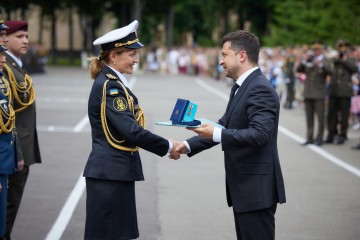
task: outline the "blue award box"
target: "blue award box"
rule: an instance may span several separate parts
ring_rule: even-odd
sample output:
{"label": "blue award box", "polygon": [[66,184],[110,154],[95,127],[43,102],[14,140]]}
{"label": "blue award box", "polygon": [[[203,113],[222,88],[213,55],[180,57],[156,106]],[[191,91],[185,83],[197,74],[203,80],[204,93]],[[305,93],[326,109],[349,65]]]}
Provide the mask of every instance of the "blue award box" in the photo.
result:
{"label": "blue award box", "polygon": [[187,100],[178,98],[170,118],[171,122],[175,125],[196,126],[201,124],[201,122],[197,120],[194,120],[198,105]]}
{"label": "blue award box", "polygon": [[210,124],[216,127],[220,128],[224,128],[224,127],[217,123],[212,121],[205,118],[199,118],[196,120],[194,119],[198,106],[198,105],[193,103],[188,100],[178,98],[170,118],[171,121],[165,122],[155,122],[155,124],[165,126],[174,126],[178,127],[195,128],[199,127],[202,123]]}

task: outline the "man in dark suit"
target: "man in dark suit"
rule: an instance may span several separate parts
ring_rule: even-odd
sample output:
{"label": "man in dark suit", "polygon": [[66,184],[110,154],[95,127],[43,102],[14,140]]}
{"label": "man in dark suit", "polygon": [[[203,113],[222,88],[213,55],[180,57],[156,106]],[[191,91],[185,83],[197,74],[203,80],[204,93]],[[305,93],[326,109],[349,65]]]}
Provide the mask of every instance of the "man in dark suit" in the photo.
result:
{"label": "man in dark suit", "polygon": [[12,229],[21,201],[26,182],[29,174],[30,165],[37,163],[41,163],[40,153],[36,125],[35,94],[31,78],[23,68],[21,58],[27,52],[28,46],[28,23],[25,21],[12,20],[4,23],[8,26],[7,33],[8,40],[7,44],[6,61],[4,72],[5,77],[9,80],[12,91],[13,101],[16,118],[17,142],[17,148],[18,170],[15,174],[9,176],[9,183],[7,211],[6,240],[10,239]]}
{"label": "man in dark suit", "polygon": [[285,189],[277,149],[277,138],[279,114],[279,100],[277,94],[266,77],[262,73],[258,66],[258,61],[260,45],[258,38],[249,32],[239,30],[228,34],[223,39],[222,57],[220,63],[224,68],[226,76],[236,81],[231,94],[227,108],[223,116],[219,119],[218,123],[226,128],[221,129],[208,124],[203,124],[199,127],[192,130],[200,135],[192,137],[176,148],[179,153],[187,153],[189,157],[220,143],[225,156],[226,188],[228,205],[233,207],[237,239],[251,239],[258,240],[275,238],[275,215],[277,203],[285,203]]}

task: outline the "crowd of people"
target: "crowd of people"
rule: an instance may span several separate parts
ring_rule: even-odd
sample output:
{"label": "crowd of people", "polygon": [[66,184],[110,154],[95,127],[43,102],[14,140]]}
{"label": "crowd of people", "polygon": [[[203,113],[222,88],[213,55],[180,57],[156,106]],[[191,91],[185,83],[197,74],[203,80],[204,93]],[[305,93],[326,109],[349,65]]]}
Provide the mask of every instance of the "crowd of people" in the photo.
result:
{"label": "crowd of people", "polygon": [[[326,46],[320,41],[316,41],[312,44],[285,48],[281,47],[269,48],[265,47],[261,48],[259,58],[259,66],[277,92],[284,109],[290,109],[301,106],[305,108],[307,129],[305,145],[314,143],[319,146],[325,143],[343,144],[347,139],[347,129],[350,127],[354,129],[360,129],[360,96],[359,92],[360,72],[360,47],[352,46],[345,39],[341,39],[333,46]],[[167,51],[165,47],[153,47],[144,51],[142,68],[145,72],[196,75],[227,81],[231,86],[234,82],[224,76],[224,69],[219,63],[221,56],[221,50],[217,48],[189,47],[174,47]],[[316,115],[318,119],[317,124],[319,128],[317,136],[313,138],[314,130],[314,119]],[[360,149],[360,141],[352,149]],[[322,60],[315,63],[315,55]],[[327,136],[325,137],[325,126],[327,131]]]}
{"label": "crowd of people", "polygon": [[196,75],[212,77],[219,80],[225,78],[223,72],[221,65],[219,65],[219,60],[221,56],[221,50],[218,48],[190,47],[173,47],[168,50],[164,47],[153,47],[142,52],[143,56],[141,56],[142,60],[140,62],[145,72],[166,73],[175,75],[179,74]]}

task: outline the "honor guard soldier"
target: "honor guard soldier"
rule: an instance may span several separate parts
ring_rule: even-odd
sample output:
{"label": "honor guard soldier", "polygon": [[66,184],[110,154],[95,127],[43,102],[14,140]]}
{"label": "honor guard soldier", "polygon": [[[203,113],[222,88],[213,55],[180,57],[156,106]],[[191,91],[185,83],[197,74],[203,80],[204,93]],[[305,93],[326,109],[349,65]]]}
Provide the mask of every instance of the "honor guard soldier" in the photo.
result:
{"label": "honor guard soldier", "polygon": [[[304,98],[306,117],[307,128],[306,141],[303,145],[315,143],[316,145],[321,146],[323,142],[324,129],[325,119],[325,107],[326,85],[327,77],[331,75],[332,73],[330,61],[323,56],[323,43],[319,41],[315,41],[312,45],[312,53],[305,59],[301,63],[297,68],[298,72],[306,74],[306,79],[304,85]],[[318,123],[318,132],[314,142],[314,122],[315,114],[317,115]]]}
{"label": "honor guard soldier", "polygon": [[161,156],[165,155],[169,152],[173,155],[179,155],[174,152],[176,145],[165,139],[145,129],[145,116],[137,97],[130,89],[124,74],[133,74],[134,66],[139,60],[139,48],[143,47],[139,40],[136,31],[139,24],[136,20],[126,26],[112,31],[95,40],[93,45],[100,45],[101,49],[99,56],[90,60],[90,77],[95,80],[90,93],[88,104],[88,113],[92,131],[92,150],[85,167],[83,175],[86,179],[87,198],[86,203],[86,213],[85,240],[91,240],[100,239],[104,240],[117,239],[136,239],[139,235],[136,211],[135,194],[135,182],[144,180],[141,161],[139,153],[140,148]]}
{"label": "honor guard soldier", "polygon": [[12,92],[12,96],[16,119],[17,145],[17,149],[18,171],[14,174],[9,176],[8,203],[7,212],[6,239],[9,240],[14,223],[21,201],[23,193],[29,173],[29,169],[30,165],[41,162],[40,153],[36,126],[35,92],[32,80],[23,67],[21,57],[27,53],[28,47],[28,24],[26,21],[15,20],[11,21],[6,21],[5,24],[9,27],[6,32],[8,37],[7,50],[5,54],[6,58],[6,62],[4,66],[4,74],[10,85]]}
{"label": "honor guard soldier", "polygon": [[[11,102],[11,90],[9,84],[2,74],[3,68],[5,63],[5,59],[4,52],[6,49],[3,45],[2,39],[0,37],[0,240],[5,234],[7,207],[8,176],[15,173],[16,163],[15,139],[13,131],[15,119],[15,113],[12,107]],[[3,22],[0,15],[0,30],[6,29],[6,25]],[[0,14],[1,16],[1,9]]]}
{"label": "honor guard soldier", "polygon": [[[333,60],[333,64],[334,72],[332,76],[329,88],[329,100],[327,120],[328,134],[327,138],[324,142],[329,143],[343,144],[347,138],[347,133],[351,102],[351,98],[353,95],[353,88],[352,75],[357,72],[356,60],[349,55],[351,51],[349,42],[348,42],[343,39],[339,39],[336,44],[337,53]],[[338,129],[338,123],[340,123],[340,129]]]}

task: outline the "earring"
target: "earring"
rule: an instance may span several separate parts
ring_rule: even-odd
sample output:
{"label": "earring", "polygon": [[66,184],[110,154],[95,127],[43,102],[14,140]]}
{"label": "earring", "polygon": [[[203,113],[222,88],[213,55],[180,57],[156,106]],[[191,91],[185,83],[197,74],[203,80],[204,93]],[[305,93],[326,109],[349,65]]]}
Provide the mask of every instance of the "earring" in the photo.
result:
{"label": "earring", "polygon": [[117,62],[116,61],[112,62],[115,64],[113,65],[117,65]]}

